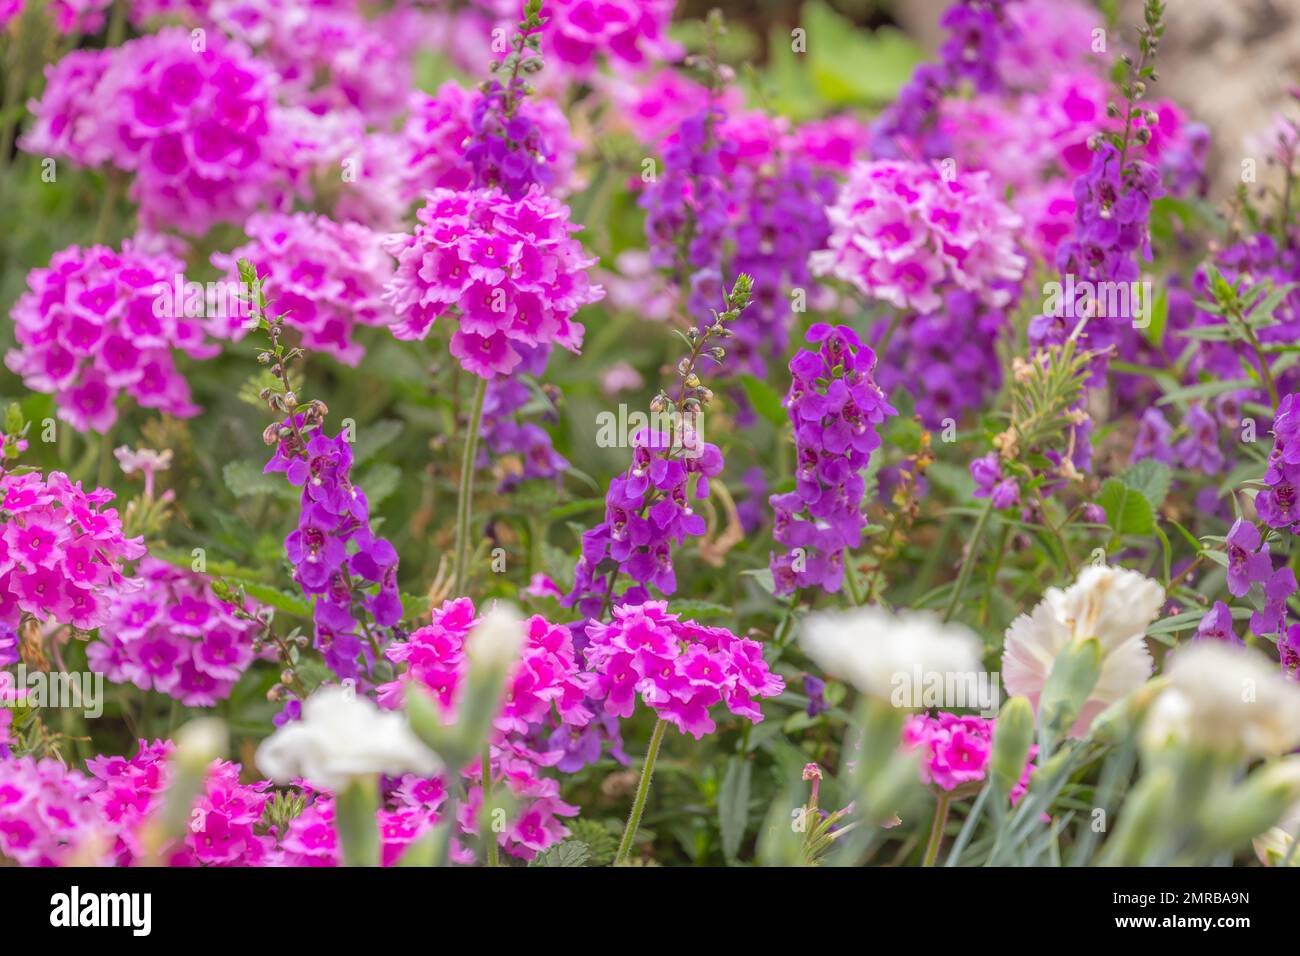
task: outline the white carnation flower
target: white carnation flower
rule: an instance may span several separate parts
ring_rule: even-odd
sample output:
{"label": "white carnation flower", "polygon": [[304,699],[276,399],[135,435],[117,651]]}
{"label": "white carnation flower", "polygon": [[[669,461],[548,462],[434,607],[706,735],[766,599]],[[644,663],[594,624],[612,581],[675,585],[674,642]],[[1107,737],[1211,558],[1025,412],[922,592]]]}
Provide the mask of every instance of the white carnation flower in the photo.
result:
{"label": "white carnation flower", "polygon": [[928,612],[906,611],[896,615],[882,608],[873,606],[844,612],[830,611],[809,615],[802,628],[800,642],[806,653],[828,674],[848,681],[864,693],[889,700],[893,685],[900,675],[909,677],[916,671],[944,674],[976,674],[983,670],[981,661],[982,643],[971,631],[961,625],[942,622],[938,616]]}
{"label": "white carnation flower", "polygon": [[1179,649],[1171,657],[1163,675],[1168,682],[1152,704],[1142,728],[1142,743],[1155,750],[1170,743],[1188,744],[1251,757],[1279,756],[1300,746],[1300,687],[1279,674],[1276,664],[1255,650],[1208,639]]}
{"label": "white carnation flower", "polygon": [[259,746],[254,759],[259,770],[280,784],[301,776],[316,785],[338,792],[354,777],[381,774],[397,775],[409,772],[428,777],[441,770],[442,761],[414,735],[402,713],[381,711],[374,703],[337,684],[320,688],[302,704],[302,719],[282,726]]}
{"label": "white carnation flower", "polygon": [[1146,681],[1154,666],[1145,642],[1145,631],[1164,605],[1164,590],[1158,583],[1134,571],[1091,565],[1080,574],[1076,583],[1064,591],[1050,587],[1031,614],[1018,616],[1006,630],[1001,678],[1009,694],[1026,697],[1036,706],[1058,655],[1075,640],[1098,639],[1103,662],[1100,675],[1070,732],[1074,736],[1082,736],[1099,713]]}

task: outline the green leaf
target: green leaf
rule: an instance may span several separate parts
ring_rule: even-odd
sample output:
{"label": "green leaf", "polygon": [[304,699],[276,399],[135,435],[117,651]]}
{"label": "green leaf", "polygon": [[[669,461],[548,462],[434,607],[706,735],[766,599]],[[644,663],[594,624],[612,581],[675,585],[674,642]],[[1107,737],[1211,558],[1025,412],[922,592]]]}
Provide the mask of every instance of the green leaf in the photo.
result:
{"label": "green leaf", "polygon": [[723,781],[719,791],[717,805],[720,832],[724,855],[729,862],[734,862],[747,828],[752,767],[749,761],[734,756],[729,759]]}
{"label": "green leaf", "polygon": [[1166,405],[1178,402],[1200,400],[1229,392],[1255,389],[1255,383],[1247,380],[1220,380],[1201,383],[1171,390],[1157,400],[1157,405]]}
{"label": "green leaf", "polygon": [[270,586],[237,579],[231,582],[242,586],[247,595],[260,603],[301,618],[309,619],[313,616],[309,603],[299,596],[280,591]]}
{"label": "green leaf", "polygon": [[1150,505],[1153,512],[1158,511],[1168,495],[1172,482],[1172,471],[1168,466],[1153,459],[1144,459],[1135,463],[1118,477],[1128,487],[1141,493]]}
{"label": "green leaf", "polygon": [[402,471],[399,467],[390,463],[377,463],[367,470],[364,476],[359,479],[357,483],[364,491],[370,506],[373,510],[400,487]]}
{"label": "green leaf", "polygon": [[287,501],[297,501],[301,494],[299,490],[288,484],[280,474],[264,474],[261,468],[251,461],[229,461],[223,468],[223,480],[232,493],[238,498],[246,498],[261,495],[271,495]]}
{"label": "green leaf", "polygon": [[788,422],[786,411],[782,406],[782,398],[770,385],[754,376],[746,374],[740,376],[740,381],[749,402],[758,414],[779,428]]}
{"label": "green leaf", "polygon": [[394,419],[384,419],[362,426],[357,426],[356,439],[353,451],[355,465],[364,463],[397,438],[406,426],[401,421]]}
{"label": "green leaf", "polygon": [[690,619],[694,620],[728,618],[734,616],[734,610],[730,607],[716,603],[702,600],[685,599],[670,601],[670,610],[684,619]]}
{"label": "green leaf", "polygon": [[1149,534],[1155,526],[1153,508],[1145,496],[1137,489],[1131,488],[1118,478],[1109,478],[1103,485],[1096,502],[1104,509],[1111,527],[1119,534]]}
{"label": "green leaf", "polygon": [[570,839],[549,848],[541,853],[530,862],[529,866],[544,867],[583,867],[591,856],[587,844],[579,841]]}

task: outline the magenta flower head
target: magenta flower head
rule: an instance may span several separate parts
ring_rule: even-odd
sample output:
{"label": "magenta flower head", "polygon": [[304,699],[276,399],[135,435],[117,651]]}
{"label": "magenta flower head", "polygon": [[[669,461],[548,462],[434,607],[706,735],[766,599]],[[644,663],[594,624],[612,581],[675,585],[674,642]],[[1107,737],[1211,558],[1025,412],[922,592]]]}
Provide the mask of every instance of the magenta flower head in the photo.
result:
{"label": "magenta flower head", "polygon": [[797,460],[794,490],[768,499],[776,512],[774,539],[790,550],[772,557],[771,567],[778,593],[787,594],[799,587],[817,586],[833,593],[839,590],[843,580],[845,551],[858,546],[866,522],[860,510],[865,489],[862,473],[880,442],[877,427],[896,412],[872,378],[875,356],[848,327],[818,324],[809,329],[808,340],[817,350],[801,350],[790,363],[791,385],[784,402],[794,430]]}
{"label": "magenta flower head", "polygon": [[80,53],[51,68],[43,98],[34,105],[35,123],[20,145],[35,155],[62,155],[85,167],[110,164],[133,175],[129,196],[139,204],[141,222],[148,227],[167,226],[202,235],[214,222],[241,221],[263,202],[279,200],[288,172],[279,165],[273,120],[275,74],[238,43],[226,40],[219,30],[206,31],[200,49],[187,29],[169,28],[104,51],[92,58]]}
{"label": "magenta flower head", "polygon": [[561,69],[582,78],[592,76],[602,59],[622,70],[642,70],[661,62],[675,62],[681,55],[682,49],[668,38],[668,27],[676,0],[549,0],[542,9],[546,23],[543,31],[547,45]]}
{"label": "magenta flower head", "polygon": [[102,507],[113,499],[113,492],[102,488],[88,493],[57,471],[46,477],[31,471],[21,475],[0,473],[0,515],[5,520],[0,536],[0,624],[16,629],[22,612],[88,631],[101,626],[109,618],[110,604],[116,596],[137,586],[126,574],[125,565],[146,553],[142,538],[125,538],[116,509]]}
{"label": "magenta flower head", "polygon": [[183,263],[167,254],[150,255],[128,240],[120,253],[102,246],[66,248],[55,254],[46,268],[33,269],[28,276],[28,288],[12,309],[18,347],[6,354],[6,364],[31,390],[55,394],[59,416],[79,431],[106,432],[118,418],[117,398],[124,392],[143,407],[156,409],[178,417],[191,417],[201,410],[192,403],[189,385],[175,367],[174,349],[198,359],[211,357],[217,350],[206,340],[198,320],[186,314],[184,299],[178,302],[174,290],[183,284]]}
{"label": "magenta flower head", "polygon": [[383,296],[397,317],[391,329],[398,339],[423,339],[438,316],[452,314],[458,326],[451,340],[451,351],[466,371],[484,378],[511,373],[522,360],[521,348],[559,345],[577,353],[581,346],[583,327],[573,319],[579,307],[602,299],[604,289],[589,282],[586,270],[595,263],[572,236],[580,228],[569,221],[569,208],[534,188],[517,200],[495,189],[460,192],[440,188],[429,193],[413,235],[396,237],[388,246],[399,262]]}
{"label": "magenta flower head", "polygon": [[[143,690],[152,689],[170,696],[191,707],[209,707],[228,697],[236,682],[252,662],[256,622],[236,615],[234,607],[217,598],[207,577],[179,569],[148,556],[139,564],[138,575],[143,587],[131,593],[118,595],[111,606],[109,620],[100,628],[99,639],[87,647],[87,658],[92,668],[116,683],[131,683]],[[244,610],[252,613],[256,608],[250,603]]]}
{"label": "magenta flower head", "polygon": [[[254,214],[244,227],[251,241],[227,253],[212,256],[213,264],[227,273],[229,282],[238,283],[237,264],[242,258],[257,263],[260,279],[264,281],[268,310],[284,317],[284,323],[302,333],[302,345],[310,351],[327,353],[346,365],[356,366],[366,350],[352,338],[357,326],[381,326],[391,320],[380,298],[393,271],[393,262],[384,250],[380,235],[357,223],[340,223],[316,214]],[[238,341],[250,330],[250,323],[240,314],[214,316],[208,326],[213,335]]]}
{"label": "magenta flower head", "polygon": [[[580,662],[569,629],[535,615],[525,623],[526,637],[522,653],[507,681],[502,706],[495,720],[490,749],[490,778],[507,786],[520,805],[512,822],[498,837],[499,847],[509,854],[527,860],[570,834],[560,818],[575,816],[578,810],[559,799],[559,782],[542,771],[566,760],[565,740],[583,736],[596,720],[588,699],[596,679]],[[407,684],[417,681],[434,696],[448,721],[454,721],[468,670],[466,647],[479,620],[470,598],[450,600],[432,612],[431,623],[411,633],[406,640],[391,644],[385,655],[403,669],[398,679],[379,688],[379,702],[386,707],[399,707]],[[446,790],[444,778],[421,781],[408,776],[397,795],[408,810],[439,804]],[[470,788],[468,802],[472,811],[460,816],[461,832],[472,835],[478,832],[476,814],[483,801],[481,760],[459,770]]]}
{"label": "magenta flower head", "polygon": [[752,640],[739,638],[724,628],[708,627],[680,619],[668,611],[666,602],[649,602],[642,605],[622,605],[614,609],[611,623],[592,621],[587,628],[588,642],[584,653],[597,678],[592,697],[603,701],[606,711],[621,718],[631,716],[637,698],[680,731],[698,739],[717,730],[709,709],[721,702],[731,713],[757,723],[763,719],[758,700],[779,695],[785,688],[781,677],[772,673],[763,658],[761,645]]}

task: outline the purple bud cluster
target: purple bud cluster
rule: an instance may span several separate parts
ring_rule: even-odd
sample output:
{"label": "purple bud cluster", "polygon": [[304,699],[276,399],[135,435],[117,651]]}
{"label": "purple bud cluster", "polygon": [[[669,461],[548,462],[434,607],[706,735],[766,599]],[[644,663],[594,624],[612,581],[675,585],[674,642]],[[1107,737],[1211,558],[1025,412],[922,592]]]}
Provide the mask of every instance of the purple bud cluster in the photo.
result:
{"label": "purple bud cluster", "polygon": [[357,657],[364,654],[369,664],[374,648],[362,640],[362,633],[371,634],[366,617],[382,628],[390,628],[401,619],[402,609],[396,579],[398,555],[390,542],[374,535],[370,527],[368,501],[363,491],[354,485],[349,474],[354,460],[350,446],[342,434],[331,438],[319,427],[306,437],[299,429],[305,416],[267,430],[277,449],[264,469],[265,473],[282,472],[291,485],[302,488],[299,526],[284,539],[287,556],[295,567],[294,579],[306,594],[314,597],[315,642],[332,670],[342,679],[356,679],[361,675]]}
{"label": "purple bud cluster", "polygon": [[504,469],[498,489],[501,493],[509,492],[521,482],[536,479],[557,481],[570,466],[569,462],[554,449],[550,434],[536,422],[525,420],[524,414],[534,395],[532,390],[520,377],[519,372],[538,377],[544,373],[550,350],[544,347],[533,348],[521,347],[522,361],[514,374],[490,380],[485,393],[481,431],[484,446],[480,451],[478,465],[480,469],[488,467],[494,458],[510,455],[518,459],[520,464],[518,469]]}
{"label": "purple bud cluster", "polygon": [[1000,53],[1004,42],[1015,38],[1017,31],[1004,14],[1010,0],[957,0],[943,16],[939,24],[950,33],[939,49],[939,62],[918,66],[912,78],[899,92],[897,99],[881,114],[872,131],[872,154],[877,158],[938,158],[953,155],[951,140],[938,126],[939,110],[943,98],[968,80],[978,93],[996,93],[1003,86],[999,68]]}
{"label": "purple bud cluster", "polygon": [[672,434],[646,427],[633,435],[633,464],[625,474],[611,480],[606,499],[606,520],[583,534],[582,555],[576,566],[574,586],[563,602],[567,607],[577,606],[585,618],[598,618],[606,601],[614,602],[610,588],[617,573],[625,573],[637,583],[623,594],[617,603],[641,604],[650,599],[647,588],[653,586],[666,596],[674,593],[677,586],[671,546],[681,546],[687,537],[705,534],[706,521],[691,508],[690,480],[695,476],[694,499],[701,500],[709,496],[709,479],[722,473],[724,463],[720,450],[710,443],[700,443],[689,449],[674,441]]}
{"label": "purple bud cluster", "polygon": [[776,513],[774,539],[789,550],[770,559],[777,594],[787,594],[801,587],[816,586],[834,594],[843,582],[845,552],[858,546],[866,523],[860,508],[866,487],[862,472],[881,440],[877,429],[887,416],[897,414],[871,376],[876,356],[849,327],[816,323],[806,337],[818,350],[802,350],[790,361],[791,385],[784,402],[794,430],[797,456],[795,490],[769,498]]}

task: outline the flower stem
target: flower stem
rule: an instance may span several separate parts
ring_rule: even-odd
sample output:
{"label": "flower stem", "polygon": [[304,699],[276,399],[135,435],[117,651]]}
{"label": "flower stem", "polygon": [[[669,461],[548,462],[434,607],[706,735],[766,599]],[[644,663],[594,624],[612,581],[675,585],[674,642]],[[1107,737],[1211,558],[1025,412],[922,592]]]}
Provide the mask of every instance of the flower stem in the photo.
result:
{"label": "flower stem", "polygon": [[470,542],[470,527],[472,520],[472,504],[474,475],[487,379],[478,378],[464,446],[459,486],[457,520],[455,542],[455,560],[452,577],[452,594],[458,596],[464,594],[471,549]]}
{"label": "flower stem", "polygon": [[654,729],[648,748],[635,797],[623,836],[614,861],[615,865],[619,865],[627,861],[641,818],[647,798],[655,764],[665,731],[668,725],[664,719],[659,719]]}
{"label": "flower stem", "polygon": [[[491,813],[490,801],[492,785],[490,755],[491,743],[484,746],[481,759],[482,763],[481,783],[483,794],[483,807],[485,812]],[[487,867],[499,867],[499,848],[491,823],[487,822],[484,826],[484,838],[486,849]]]}
{"label": "flower stem", "polygon": [[938,854],[948,816],[951,798],[949,794],[942,794],[938,798],[930,832],[929,839],[921,867],[933,867]]}
{"label": "flower stem", "polygon": [[974,567],[975,558],[993,508],[991,496],[976,524],[951,597],[943,617],[945,623],[951,620],[956,610]]}

